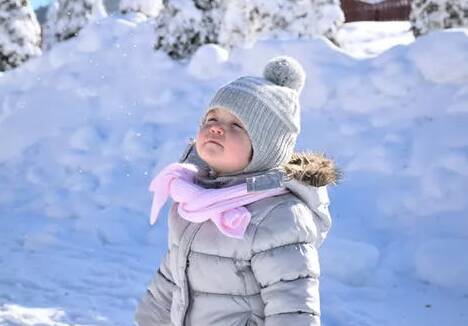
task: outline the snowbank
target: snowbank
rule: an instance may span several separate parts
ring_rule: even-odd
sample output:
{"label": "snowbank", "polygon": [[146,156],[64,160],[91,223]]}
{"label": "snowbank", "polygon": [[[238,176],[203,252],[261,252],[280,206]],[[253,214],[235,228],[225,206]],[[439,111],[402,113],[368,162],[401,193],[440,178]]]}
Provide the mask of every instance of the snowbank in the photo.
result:
{"label": "snowbank", "polygon": [[440,286],[452,288],[461,291],[468,292],[468,256],[464,253],[468,245],[468,239],[434,238],[421,243],[415,254],[416,271],[421,279]]}
{"label": "snowbank", "polygon": [[[130,325],[134,308],[166,246],[166,227],[164,220],[152,229],[147,225],[151,194],[147,190],[151,177],[163,166],[179,157],[188,138],[195,134],[200,114],[218,87],[242,74],[260,74],[265,61],[275,55],[288,54],[302,62],[307,73],[307,81],[302,95],[303,129],[297,148],[328,152],[344,171],[343,185],[329,188],[334,225],[321,256],[325,281],[322,287],[324,321],[334,325],[380,325],[404,324],[408,307],[402,304],[390,310],[377,308],[366,315],[360,314],[357,304],[399,302],[410,292],[422,299],[427,291],[418,286],[421,280],[441,287],[434,295],[443,294],[452,305],[445,305],[442,314],[450,314],[461,326],[468,317],[461,313],[468,261],[463,257],[468,237],[468,203],[465,199],[468,188],[467,152],[468,94],[468,39],[466,29],[432,33],[407,46],[397,46],[375,58],[357,60],[322,38],[305,41],[263,41],[248,49],[238,49],[228,54],[213,46],[202,47],[187,66],[176,63],[160,52],[153,52],[153,27],[149,21],[133,21],[121,16],[112,16],[89,26],[75,39],[62,43],[16,70],[0,75],[0,214],[1,218],[0,261],[4,267],[0,276],[0,321],[9,319],[15,303],[20,307],[54,307],[38,314],[65,324]],[[397,291],[391,284],[406,283],[405,291]],[[400,248],[418,248],[414,255]],[[346,309],[346,320],[341,319],[339,309]],[[375,295],[375,291],[392,295]]]}

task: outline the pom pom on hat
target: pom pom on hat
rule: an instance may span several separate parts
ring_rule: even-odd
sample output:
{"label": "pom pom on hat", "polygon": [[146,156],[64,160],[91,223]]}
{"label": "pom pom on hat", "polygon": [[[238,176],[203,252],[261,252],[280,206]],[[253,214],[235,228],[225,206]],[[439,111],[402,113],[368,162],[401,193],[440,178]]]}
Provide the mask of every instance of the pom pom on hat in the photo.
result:
{"label": "pom pom on hat", "polygon": [[304,86],[305,80],[305,73],[301,65],[298,61],[291,57],[287,56],[279,56],[270,60],[266,65],[263,72],[263,77],[277,85],[287,87],[296,90],[299,94]]}

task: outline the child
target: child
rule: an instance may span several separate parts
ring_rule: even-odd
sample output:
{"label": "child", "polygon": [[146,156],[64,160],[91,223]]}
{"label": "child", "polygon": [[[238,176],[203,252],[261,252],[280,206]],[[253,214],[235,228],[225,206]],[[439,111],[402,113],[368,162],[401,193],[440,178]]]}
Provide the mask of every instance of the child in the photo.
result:
{"label": "child", "polygon": [[320,325],[319,278],[320,269],[317,250],[331,226],[326,185],[337,180],[339,173],[332,161],[318,155],[293,153],[297,137],[300,131],[300,113],[299,96],[305,82],[305,74],[300,64],[290,56],[274,57],[264,68],[263,78],[244,76],[220,88],[204,113],[199,133],[179,162],[168,165],[153,181],[150,188],[154,192],[152,223],[169,195],[174,201],[169,214],[169,248],[136,311],[136,324],[140,326],[184,326],[241,326],[250,325],[285,326]]}

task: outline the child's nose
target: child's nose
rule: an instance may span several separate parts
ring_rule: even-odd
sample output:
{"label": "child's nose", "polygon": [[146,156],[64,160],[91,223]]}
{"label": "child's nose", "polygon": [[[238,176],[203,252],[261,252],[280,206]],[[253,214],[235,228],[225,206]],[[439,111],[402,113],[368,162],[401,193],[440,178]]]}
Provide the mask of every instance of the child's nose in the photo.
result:
{"label": "child's nose", "polygon": [[210,132],[213,133],[221,135],[224,133],[224,130],[220,125],[214,124],[211,126],[210,127]]}

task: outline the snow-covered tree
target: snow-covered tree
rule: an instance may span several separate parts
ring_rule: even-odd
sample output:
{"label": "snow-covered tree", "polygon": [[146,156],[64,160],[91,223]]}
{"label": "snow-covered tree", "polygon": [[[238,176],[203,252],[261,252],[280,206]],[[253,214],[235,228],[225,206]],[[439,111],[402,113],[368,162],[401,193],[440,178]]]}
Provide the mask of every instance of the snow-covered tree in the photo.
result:
{"label": "snow-covered tree", "polygon": [[411,2],[410,21],[413,33],[416,37],[426,34],[433,30],[450,28],[468,26],[468,0],[414,0]]}
{"label": "snow-covered tree", "polygon": [[338,0],[181,0],[168,0],[167,6],[156,19],[156,49],[162,49],[177,59],[188,57],[200,46],[207,43],[215,43],[227,48],[252,44],[259,38],[306,38],[319,35],[323,35],[333,40],[338,28],[344,21],[344,16]]}
{"label": "snow-covered tree", "polygon": [[341,4],[340,0],[313,0],[314,11],[315,15],[313,16],[316,23],[316,29],[317,35],[322,35],[328,38],[333,41],[335,41],[337,32],[341,28],[345,21],[344,13],[341,8]]}
{"label": "snow-covered tree", "polygon": [[50,6],[47,16],[47,21],[43,33],[45,41],[44,48],[47,49],[56,43],[73,37],[77,35],[81,29],[91,21],[107,16],[102,0],[55,0]]}
{"label": "snow-covered tree", "polygon": [[174,59],[182,59],[188,57],[196,51],[201,45],[209,43],[217,43],[217,39],[219,24],[213,14],[220,5],[221,0],[215,0],[211,1],[205,0],[169,0],[167,4],[155,21],[155,30],[156,34],[155,49],[160,49],[164,51]]}
{"label": "snow-covered tree", "polygon": [[163,8],[163,0],[121,0],[119,7],[120,12],[124,13],[131,12],[139,12],[145,15],[150,17],[154,17],[158,15]]}
{"label": "snow-covered tree", "polygon": [[0,71],[5,71],[16,67],[30,58],[41,54],[40,44],[41,45],[40,27],[32,8],[28,1],[24,0],[0,0]]}
{"label": "snow-covered tree", "polygon": [[338,29],[344,22],[344,15],[341,9],[339,0],[233,0],[226,2],[226,11],[220,33],[220,43],[226,45],[233,46],[251,43],[259,38],[306,38],[314,36],[321,35],[333,40]]}

